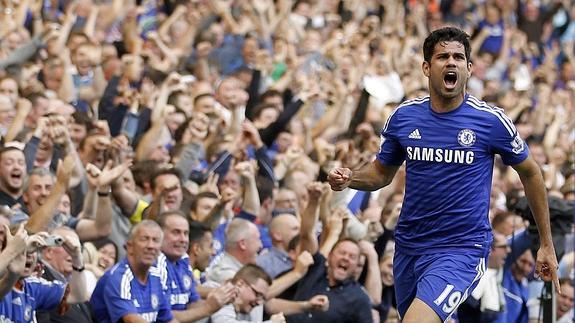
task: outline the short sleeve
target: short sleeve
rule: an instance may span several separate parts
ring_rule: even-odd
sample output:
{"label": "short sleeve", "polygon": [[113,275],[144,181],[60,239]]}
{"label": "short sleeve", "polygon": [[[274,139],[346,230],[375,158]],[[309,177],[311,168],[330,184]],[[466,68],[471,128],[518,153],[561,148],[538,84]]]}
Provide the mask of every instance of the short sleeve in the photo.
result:
{"label": "short sleeve", "polygon": [[380,163],[384,165],[395,166],[400,166],[404,162],[405,158],[405,152],[402,147],[397,136],[396,113],[393,113],[388,119],[384,127],[381,132],[380,136],[381,140],[381,144],[380,149],[377,155],[377,159]]}
{"label": "short sleeve", "polygon": [[142,200],[138,200],[138,201],[133,213],[129,217],[131,224],[136,224],[142,221],[144,211],[146,210],[149,205],[150,204]]}
{"label": "short sleeve", "polygon": [[495,153],[500,155],[505,165],[515,165],[520,163],[527,159],[529,152],[528,148],[510,119],[501,111],[497,110],[494,114],[490,141],[490,149]]}
{"label": "short sleeve", "polygon": [[27,278],[25,287],[36,300],[36,306],[35,310],[41,310],[50,311],[55,309],[59,306],[63,299],[67,284],[65,284],[59,281],[48,281],[42,278]]}
{"label": "short sleeve", "polygon": [[104,298],[108,314],[110,318],[111,322],[117,322],[122,319],[125,315],[132,314],[139,314],[138,310],[135,307],[131,298],[131,286],[130,281],[124,279],[120,280],[113,276],[111,276],[104,289]]}

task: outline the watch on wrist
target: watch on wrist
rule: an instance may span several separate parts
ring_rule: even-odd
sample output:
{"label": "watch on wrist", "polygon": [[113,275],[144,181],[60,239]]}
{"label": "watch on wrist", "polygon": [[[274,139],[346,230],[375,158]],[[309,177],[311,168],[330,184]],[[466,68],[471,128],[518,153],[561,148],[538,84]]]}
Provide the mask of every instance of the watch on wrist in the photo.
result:
{"label": "watch on wrist", "polygon": [[81,272],[83,272],[85,270],[85,266],[83,264],[81,267],[77,267],[73,265],[72,267],[74,271]]}
{"label": "watch on wrist", "polygon": [[98,191],[97,194],[99,197],[106,197],[110,195],[111,193],[111,188],[105,191]]}

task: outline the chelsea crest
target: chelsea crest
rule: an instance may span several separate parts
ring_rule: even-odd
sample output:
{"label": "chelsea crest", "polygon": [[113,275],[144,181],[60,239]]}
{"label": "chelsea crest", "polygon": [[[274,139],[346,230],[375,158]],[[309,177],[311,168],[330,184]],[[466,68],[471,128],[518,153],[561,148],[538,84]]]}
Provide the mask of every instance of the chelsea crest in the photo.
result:
{"label": "chelsea crest", "polygon": [[457,138],[460,145],[467,147],[469,147],[473,145],[474,144],[476,140],[476,136],[475,132],[469,129],[464,129],[459,132],[459,133]]}

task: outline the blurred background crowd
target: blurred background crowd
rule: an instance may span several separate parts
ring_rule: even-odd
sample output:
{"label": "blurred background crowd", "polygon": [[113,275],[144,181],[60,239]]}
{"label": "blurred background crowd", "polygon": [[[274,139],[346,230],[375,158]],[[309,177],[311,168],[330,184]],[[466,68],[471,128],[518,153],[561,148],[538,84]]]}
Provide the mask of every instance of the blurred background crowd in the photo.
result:
{"label": "blurred background crowd", "polygon": [[[49,244],[38,250],[38,264],[28,275],[46,277],[46,271],[58,272],[49,279],[69,282],[79,303],[64,316],[53,312],[38,321],[60,320],[74,322],[89,320],[88,300],[101,274],[126,256],[125,246],[130,228],[144,219],[159,219],[167,211],[180,211],[187,229],[184,244],[192,266],[199,301],[213,301],[214,284],[233,277],[242,265],[257,264],[271,277],[269,294],[252,305],[267,305],[259,320],[278,311],[272,298],[297,299],[301,293],[273,288],[279,276],[295,267],[299,279],[312,272],[316,251],[327,257],[341,236],[360,241],[361,257],[339,268],[358,281],[371,303],[373,320],[381,322],[397,322],[393,286],[393,230],[400,213],[406,172],[402,169],[391,185],[374,193],[350,190],[333,193],[325,182],[327,171],[336,166],[355,168],[372,161],[380,146],[379,134],[388,116],[401,101],[427,95],[427,80],[421,71],[423,41],[430,31],[446,25],[457,26],[471,35],[473,74],[468,84],[469,93],[503,110],[513,120],[543,172],[550,203],[550,212],[563,295],[557,295],[557,320],[573,321],[573,218],[575,194],[575,1],[567,0],[185,0],[0,0],[0,132],[3,147],[0,153],[0,221],[14,228],[25,220],[28,234],[58,231],[67,248]],[[533,275],[536,230],[517,174],[498,160],[494,170],[489,217],[496,234],[485,279],[454,318],[462,322],[540,322],[542,285]],[[218,323],[218,314],[239,295],[218,299],[208,316]],[[228,260],[241,264],[233,271],[221,264]],[[71,266],[86,265],[79,278]],[[13,236],[2,228],[5,247]],[[167,233],[161,251],[166,252]],[[302,288],[295,279],[289,285]]]}

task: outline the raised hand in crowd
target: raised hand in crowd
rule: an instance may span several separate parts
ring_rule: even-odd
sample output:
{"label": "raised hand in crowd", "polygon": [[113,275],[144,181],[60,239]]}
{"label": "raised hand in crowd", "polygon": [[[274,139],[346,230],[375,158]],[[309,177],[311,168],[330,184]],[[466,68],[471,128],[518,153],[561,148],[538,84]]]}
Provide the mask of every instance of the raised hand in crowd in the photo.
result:
{"label": "raised hand in crowd", "polygon": [[211,312],[215,312],[225,305],[230,303],[234,300],[237,295],[238,291],[236,286],[229,282],[228,282],[211,291],[208,295],[206,299],[206,305],[210,308]]}

